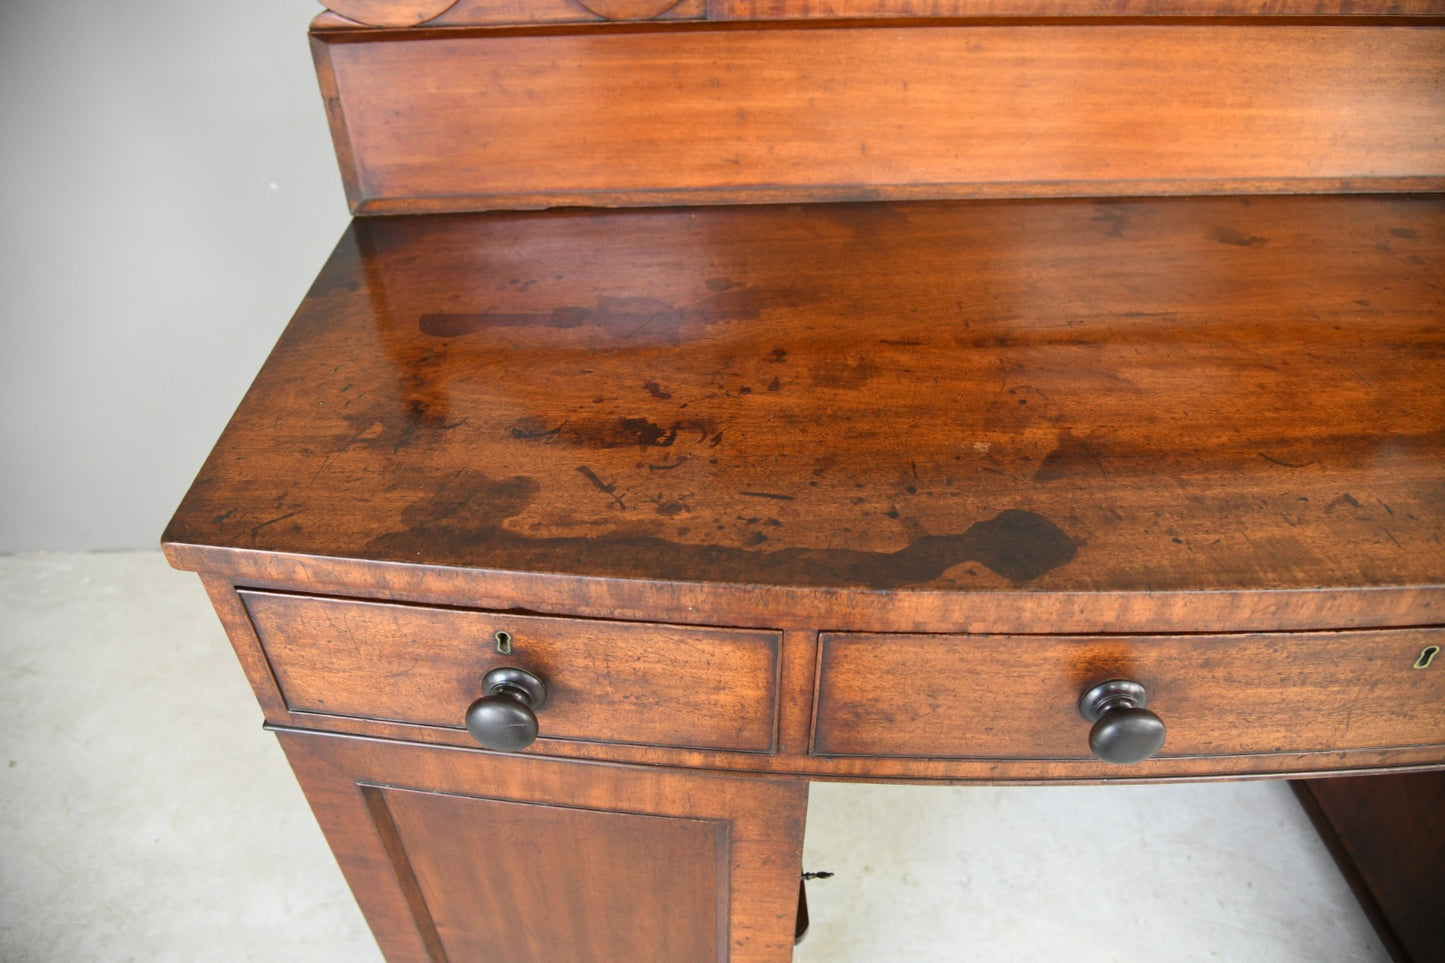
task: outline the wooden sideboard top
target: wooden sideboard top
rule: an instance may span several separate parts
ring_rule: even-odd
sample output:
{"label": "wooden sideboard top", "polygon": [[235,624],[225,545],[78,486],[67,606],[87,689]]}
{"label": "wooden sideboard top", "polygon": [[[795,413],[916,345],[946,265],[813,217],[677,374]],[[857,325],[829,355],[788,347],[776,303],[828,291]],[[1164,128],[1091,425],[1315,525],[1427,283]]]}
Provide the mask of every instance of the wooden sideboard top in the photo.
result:
{"label": "wooden sideboard top", "polygon": [[1441,16],[1445,7],[1439,0],[326,0],[328,11],[316,19],[317,30],[353,30],[365,27],[447,27],[655,21],[708,21],[713,22],[827,20],[858,18],[918,19],[1010,17],[1119,17],[1152,18],[1188,16],[1329,17],[1402,16]]}
{"label": "wooden sideboard top", "polygon": [[369,560],[426,567],[682,583],[877,591],[1143,593],[1445,586],[1445,295],[1445,200],[1434,196],[1298,197],[950,202],[415,216],[354,221],[210,457],[164,538],[173,563],[228,574],[259,556]]}

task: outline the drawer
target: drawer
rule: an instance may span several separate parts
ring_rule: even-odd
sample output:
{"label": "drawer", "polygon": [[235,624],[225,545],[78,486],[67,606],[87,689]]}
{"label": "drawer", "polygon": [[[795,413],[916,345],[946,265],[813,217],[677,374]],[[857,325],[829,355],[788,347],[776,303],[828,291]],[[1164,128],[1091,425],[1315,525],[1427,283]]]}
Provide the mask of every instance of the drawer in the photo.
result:
{"label": "drawer", "polygon": [[1089,724],[1078,710],[1079,695],[1100,682],[1121,677],[1141,683],[1168,732],[1158,757],[1303,752],[1445,744],[1445,652],[1425,668],[1415,668],[1428,647],[1445,645],[1445,630],[1434,629],[1174,636],[986,636],[823,634],[813,751],[818,755],[1061,760],[1090,759]]}
{"label": "drawer", "polygon": [[[573,619],[240,591],[289,710],[462,730],[467,707],[482,694],[482,675],[494,668],[513,665],[538,675],[548,686],[547,704],[537,714],[541,739],[763,752],[773,750],[777,699],[779,633],[766,631]],[[505,633],[512,652],[498,652],[497,633]]]}

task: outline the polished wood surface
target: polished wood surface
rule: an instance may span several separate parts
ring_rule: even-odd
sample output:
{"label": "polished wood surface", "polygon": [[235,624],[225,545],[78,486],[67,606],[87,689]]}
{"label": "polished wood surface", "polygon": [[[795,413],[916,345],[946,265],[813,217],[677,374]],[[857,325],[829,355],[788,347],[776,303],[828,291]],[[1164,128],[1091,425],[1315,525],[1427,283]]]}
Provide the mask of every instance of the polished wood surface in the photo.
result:
{"label": "polished wood surface", "polygon": [[[519,666],[541,677],[548,697],[539,717],[542,751],[552,739],[769,753],[774,747],[779,639],[777,633],[529,616],[245,592],[241,596],[260,637],[288,710],[460,729],[467,706],[482,695],[481,680],[487,671],[502,666]],[[497,652],[496,632],[508,633],[508,653]]]}
{"label": "polished wood surface", "polygon": [[1233,635],[1056,637],[823,635],[814,751],[827,755],[1066,759],[1089,759],[1088,727],[1076,707],[1080,694],[1099,682],[1123,678],[1143,684],[1150,709],[1165,722],[1168,737],[1157,758],[1445,745],[1445,673],[1412,668],[1423,648],[1445,642],[1445,630],[1358,632]]}
{"label": "polished wood surface", "polygon": [[776,963],[790,959],[796,916],[807,786],[803,782],[732,778],[703,773],[590,765],[283,731],[279,739],[389,963],[501,960],[513,961],[730,960],[734,963]]}
{"label": "polished wood surface", "polygon": [[316,35],[315,48],[349,196],[359,213],[619,205],[1028,196],[1445,189],[1445,148],[1437,132],[1445,107],[1445,30],[1424,26],[1256,24],[1162,26],[1095,23],[976,27],[865,26],[781,29],[656,29],[358,38],[348,33]]}
{"label": "polished wood surface", "polygon": [[1444,398],[1439,389],[1445,204],[1434,198],[1304,197],[788,207],[369,220],[352,227],[184,502],[165,539],[174,561],[217,571],[283,557],[361,559],[461,570],[815,590],[834,608],[885,590],[900,616],[926,620],[933,590],[959,595],[1077,593],[1118,614],[1108,596],[1155,597],[1153,618],[1188,620],[1222,602],[1198,594],[1377,589],[1426,620],[1442,580]]}

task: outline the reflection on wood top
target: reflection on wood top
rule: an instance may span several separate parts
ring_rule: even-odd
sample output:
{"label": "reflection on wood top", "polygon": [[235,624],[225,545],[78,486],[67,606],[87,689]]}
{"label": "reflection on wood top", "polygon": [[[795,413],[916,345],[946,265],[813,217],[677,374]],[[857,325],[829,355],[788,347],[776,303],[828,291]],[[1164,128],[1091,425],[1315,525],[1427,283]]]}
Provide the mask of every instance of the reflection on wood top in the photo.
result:
{"label": "reflection on wood top", "polygon": [[177,545],[511,571],[749,585],[927,590],[1138,591],[1442,585],[1445,581],[1445,201],[1436,197],[1338,196],[775,206],[358,219],[348,231],[185,500],[165,539]]}

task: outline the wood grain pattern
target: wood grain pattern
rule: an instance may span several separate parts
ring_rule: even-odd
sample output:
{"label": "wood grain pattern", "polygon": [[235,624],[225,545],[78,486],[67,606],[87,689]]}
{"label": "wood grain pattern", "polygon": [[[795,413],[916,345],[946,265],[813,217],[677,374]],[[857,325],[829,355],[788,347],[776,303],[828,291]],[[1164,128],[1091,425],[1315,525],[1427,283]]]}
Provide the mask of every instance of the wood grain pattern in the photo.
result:
{"label": "wood grain pattern", "polygon": [[[885,609],[936,621],[942,604],[969,622],[969,602],[910,593],[1081,593],[1058,603],[1066,616],[1098,593],[1400,591],[1445,584],[1441,473],[1445,399],[1437,389],[1445,335],[1439,323],[1445,223],[1440,199],[1346,197],[840,206],[377,220],[355,225],[240,409],[166,535],[173,554],[187,547],[568,577],[862,592],[827,603],[883,620],[870,593],[889,592]],[[1201,597],[1160,602],[1186,625],[1191,610],[1242,603]],[[1255,610],[1288,618],[1265,596]],[[692,588],[678,600],[703,603],[707,592]],[[581,605],[591,587],[566,590]]]}
{"label": "wood grain pattern", "polygon": [[364,792],[379,824],[395,833],[393,863],[416,880],[414,913],[429,924],[447,960],[576,961],[580,963],[609,963],[620,960],[727,960],[728,823],[724,821],[535,805],[455,794],[367,787]]}
{"label": "wood grain pattern", "polygon": [[1408,746],[1445,746],[1445,672],[1414,671],[1412,664],[1423,647],[1445,641],[1445,631],[1416,631],[1164,637],[982,637],[827,634],[822,636],[815,752],[840,755],[1058,759],[1089,758],[1088,724],[1077,711],[1079,694],[1107,679],[1126,678],[1145,685],[1151,709],[1163,719],[1169,732],[1159,758]]}
{"label": "wood grain pattern", "polygon": [[961,197],[1423,189],[1445,187],[1445,146],[1437,120],[1445,111],[1445,29],[1406,26],[1056,25],[754,29],[663,29],[379,39],[316,35],[317,56],[336,85],[331,122],[355,211],[377,213],[512,208]]}
{"label": "wood grain pattern", "polygon": [[[467,706],[482,695],[481,678],[492,668],[515,665],[541,676],[548,688],[547,704],[539,714],[542,752],[552,739],[767,752],[773,748],[778,699],[778,635],[767,632],[570,619],[547,619],[508,613],[438,609],[249,592],[240,593],[270,661],[289,710],[461,729]],[[498,630],[510,633],[512,652],[498,654],[493,637]]]}
{"label": "wood grain pattern", "polygon": [[[477,958],[462,951],[487,947],[495,929],[499,959],[727,959],[737,963],[777,963],[791,958],[807,791],[805,783],[572,763],[282,731],[277,735],[389,963],[436,962],[436,948],[457,962]],[[557,883],[524,910],[529,914],[543,908],[560,937],[575,935],[592,946],[528,955],[524,950],[540,937],[532,928],[507,927],[508,917],[489,914],[491,896],[466,885],[479,864],[505,876],[518,872],[518,887],[532,887],[523,878],[529,871]],[[649,937],[633,931],[640,924],[689,947],[698,945],[697,920],[718,920],[706,956],[608,954],[607,950],[632,948]],[[679,917],[668,924],[648,898],[661,898],[656,881],[700,880],[712,869],[719,908],[698,906],[697,894],[677,893]],[[598,858],[596,883],[571,878],[571,866],[548,865],[544,853],[561,841],[535,835],[547,825],[577,835],[575,859]],[[639,882],[645,915],[615,911],[615,897],[596,884],[610,879],[624,896],[628,878]],[[636,845],[639,826],[678,826],[663,833],[662,846]],[[452,857],[460,842],[462,850],[512,856],[489,865]],[[460,836],[429,846],[451,826]],[[709,845],[688,846],[701,833]],[[618,846],[631,850],[624,860],[615,851]],[[587,922],[583,935],[572,927]]]}

